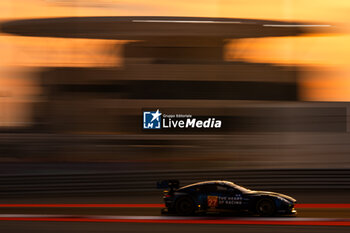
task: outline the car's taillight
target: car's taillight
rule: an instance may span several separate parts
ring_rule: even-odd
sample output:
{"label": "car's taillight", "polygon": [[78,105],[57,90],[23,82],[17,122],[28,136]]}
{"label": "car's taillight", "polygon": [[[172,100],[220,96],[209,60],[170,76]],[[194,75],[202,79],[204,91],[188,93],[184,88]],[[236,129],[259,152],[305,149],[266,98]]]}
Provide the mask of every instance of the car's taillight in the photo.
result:
{"label": "car's taillight", "polygon": [[167,191],[169,190],[165,190],[163,193],[163,198],[169,198],[173,196],[172,194],[174,193]]}

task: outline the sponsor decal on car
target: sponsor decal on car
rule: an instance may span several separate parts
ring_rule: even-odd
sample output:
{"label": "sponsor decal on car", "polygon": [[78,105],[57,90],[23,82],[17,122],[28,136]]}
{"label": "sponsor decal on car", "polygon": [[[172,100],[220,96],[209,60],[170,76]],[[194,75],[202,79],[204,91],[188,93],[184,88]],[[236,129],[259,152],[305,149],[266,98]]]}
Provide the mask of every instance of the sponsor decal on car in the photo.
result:
{"label": "sponsor decal on car", "polygon": [[241,205],[242,203],[242,197],[239,195],[237,195],[233,197],[231,196],[227,196],[219,197],[219,204],[222,205]]}

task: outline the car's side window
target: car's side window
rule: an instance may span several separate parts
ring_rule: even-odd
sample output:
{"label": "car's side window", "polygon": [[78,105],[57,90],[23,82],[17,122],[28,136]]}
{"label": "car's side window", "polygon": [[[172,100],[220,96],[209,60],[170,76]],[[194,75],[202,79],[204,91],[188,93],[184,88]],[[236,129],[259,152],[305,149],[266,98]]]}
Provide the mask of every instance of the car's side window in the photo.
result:
{"label": "car's side window", "polygon": [[218,185],[217,188],[218,191],[228,191],[228,187],[222,185]]}
{"label": "car's side window", "polygon": [[207,185],[205,189],[210,192],[216,192],[217,190],[217,186],[214,184],[211,184]]}
{"label": "car's side window", "polygon": [[197,191],[206,192],[216,192],[217,190],[217,186],[214,184],[208,184],[206,185],[202,185],[196,188]]}
{"label": "car's side window", "polygon": [[224,185],[216,184],[206,184],[204,185],[200,185],[196,187],[195,188],[196,191],[203,192],[215,192],[219,191],[227,193],[237,194],[241,192],[233,187],[228,186]]}
{"label": "car's side window", "polygon": [[222,192],[223,193],[230,195],[238,194],[241,192],[233,187],[228,186],[224,185],[218,185],[217,188],[217,190]]}

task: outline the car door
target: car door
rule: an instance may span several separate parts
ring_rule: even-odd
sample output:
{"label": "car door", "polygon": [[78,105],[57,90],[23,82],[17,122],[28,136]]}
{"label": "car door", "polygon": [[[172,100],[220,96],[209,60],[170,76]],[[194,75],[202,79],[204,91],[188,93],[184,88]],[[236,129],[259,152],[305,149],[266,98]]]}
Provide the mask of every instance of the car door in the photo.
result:
{"label": "car door", "polygon": [[215,184],[206,184],[201,187],[201,192],[205,198],[205,202],[203,203],[206,210],[214,210],[218,209],[219,205],[219,195],[217,189],[217,185]]}
{"label": "car door", "polygon": [[219,185],[221,184],[217,185],[218,201],[218,208],[223,209],[234,210],[238,210],[242,209],[242,199],[243,201],[242,192],[239,190],[226,185]]}

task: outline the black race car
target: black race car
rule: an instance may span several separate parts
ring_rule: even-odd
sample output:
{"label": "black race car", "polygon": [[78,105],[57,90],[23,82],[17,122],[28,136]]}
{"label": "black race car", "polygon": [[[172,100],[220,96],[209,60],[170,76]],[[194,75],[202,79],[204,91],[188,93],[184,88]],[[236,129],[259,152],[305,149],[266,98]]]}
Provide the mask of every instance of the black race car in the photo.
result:
{"label": "black race car", "polygon": [[278,193],[262,191],[256,191],[250,190],[228,181],[208,181],[196,183],[179,188],[179,180],[162,180],[157,183],[157,187],[166,189],[163,197],[166,208],[162,210],[162,214],[171,213],[181,215],[191,215],[199,213],[205,213],[216,212],[220,213],[229,212],[245,212],[249,214],[264,216],[283,215],[295,215],[296,211],[294,207],[296,200],[291,197]]}

